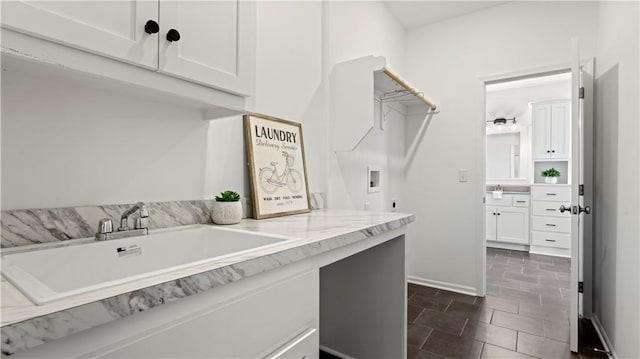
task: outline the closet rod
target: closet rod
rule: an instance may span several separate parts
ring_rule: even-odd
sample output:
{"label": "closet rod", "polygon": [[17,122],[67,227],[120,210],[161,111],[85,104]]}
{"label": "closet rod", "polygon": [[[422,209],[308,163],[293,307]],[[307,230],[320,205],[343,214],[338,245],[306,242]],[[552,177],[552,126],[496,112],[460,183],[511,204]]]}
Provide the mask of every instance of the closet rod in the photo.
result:
{"label": "closet rod", "polygon": [[395,73],[389,69],[385,67],[383,69],[384,73],[408,91],[413,95],[418,98],[428,106],[432,110],[436,110],[436,105],[432,102],[424,97],[424,94],[418,91],[403,80]]}

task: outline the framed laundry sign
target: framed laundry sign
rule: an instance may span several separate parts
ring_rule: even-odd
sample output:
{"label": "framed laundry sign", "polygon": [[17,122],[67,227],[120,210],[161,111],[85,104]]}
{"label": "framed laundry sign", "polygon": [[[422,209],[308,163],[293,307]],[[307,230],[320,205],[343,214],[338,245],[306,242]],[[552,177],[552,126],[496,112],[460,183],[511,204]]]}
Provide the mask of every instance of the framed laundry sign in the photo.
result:
{"label": "framed laundry sign", "polygon": [[252,195],[253,218],[260,219],[309,212],[310,208],[307,175],[301,124],[296,122],[286,120],[260,114],[249,114],[244,116],[244,128]]}

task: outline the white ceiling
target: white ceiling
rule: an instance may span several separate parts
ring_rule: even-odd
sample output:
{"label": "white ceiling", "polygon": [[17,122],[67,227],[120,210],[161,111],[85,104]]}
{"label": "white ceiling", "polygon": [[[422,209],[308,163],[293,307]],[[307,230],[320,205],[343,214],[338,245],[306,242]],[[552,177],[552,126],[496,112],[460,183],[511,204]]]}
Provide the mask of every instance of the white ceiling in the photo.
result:
{"label": "white ceiling", "polygon": [[383,1],[389,10],[405,29],[409,29],[460,16],[492,7],[504,4],[508,1],[431,1],[427,0],[415,1],[388,0]]}

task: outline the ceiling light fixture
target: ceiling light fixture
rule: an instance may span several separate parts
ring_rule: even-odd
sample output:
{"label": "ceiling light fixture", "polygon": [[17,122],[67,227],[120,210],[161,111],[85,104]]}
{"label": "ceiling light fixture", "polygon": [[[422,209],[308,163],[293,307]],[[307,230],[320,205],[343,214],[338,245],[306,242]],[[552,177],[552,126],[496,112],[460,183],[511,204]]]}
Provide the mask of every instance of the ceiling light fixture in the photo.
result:
{"label": "ceiling light fixture", "polygon": [[496,126],[501,126],[506,125],[508,121],[512,121],[513,123],[513,127],[517,126],[516,125],[516,118],[514,117],[512,118],[496,118],[493,120],[486,121],[487,123],[491,123]]}

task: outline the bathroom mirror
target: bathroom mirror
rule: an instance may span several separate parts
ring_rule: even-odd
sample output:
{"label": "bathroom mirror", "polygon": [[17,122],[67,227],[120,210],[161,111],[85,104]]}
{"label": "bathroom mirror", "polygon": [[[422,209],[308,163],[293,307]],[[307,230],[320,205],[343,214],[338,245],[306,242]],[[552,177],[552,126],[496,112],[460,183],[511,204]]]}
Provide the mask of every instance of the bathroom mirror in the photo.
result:
{"label": "bathroom mirror", "polygon": [[523,149],[521,145],[521,139],[522,133],[517,130],[506,132],[487,132],[486,151],[486,176],[487,180],[517,180],[526,178],[524,164],[527,162],[523,160]]}

